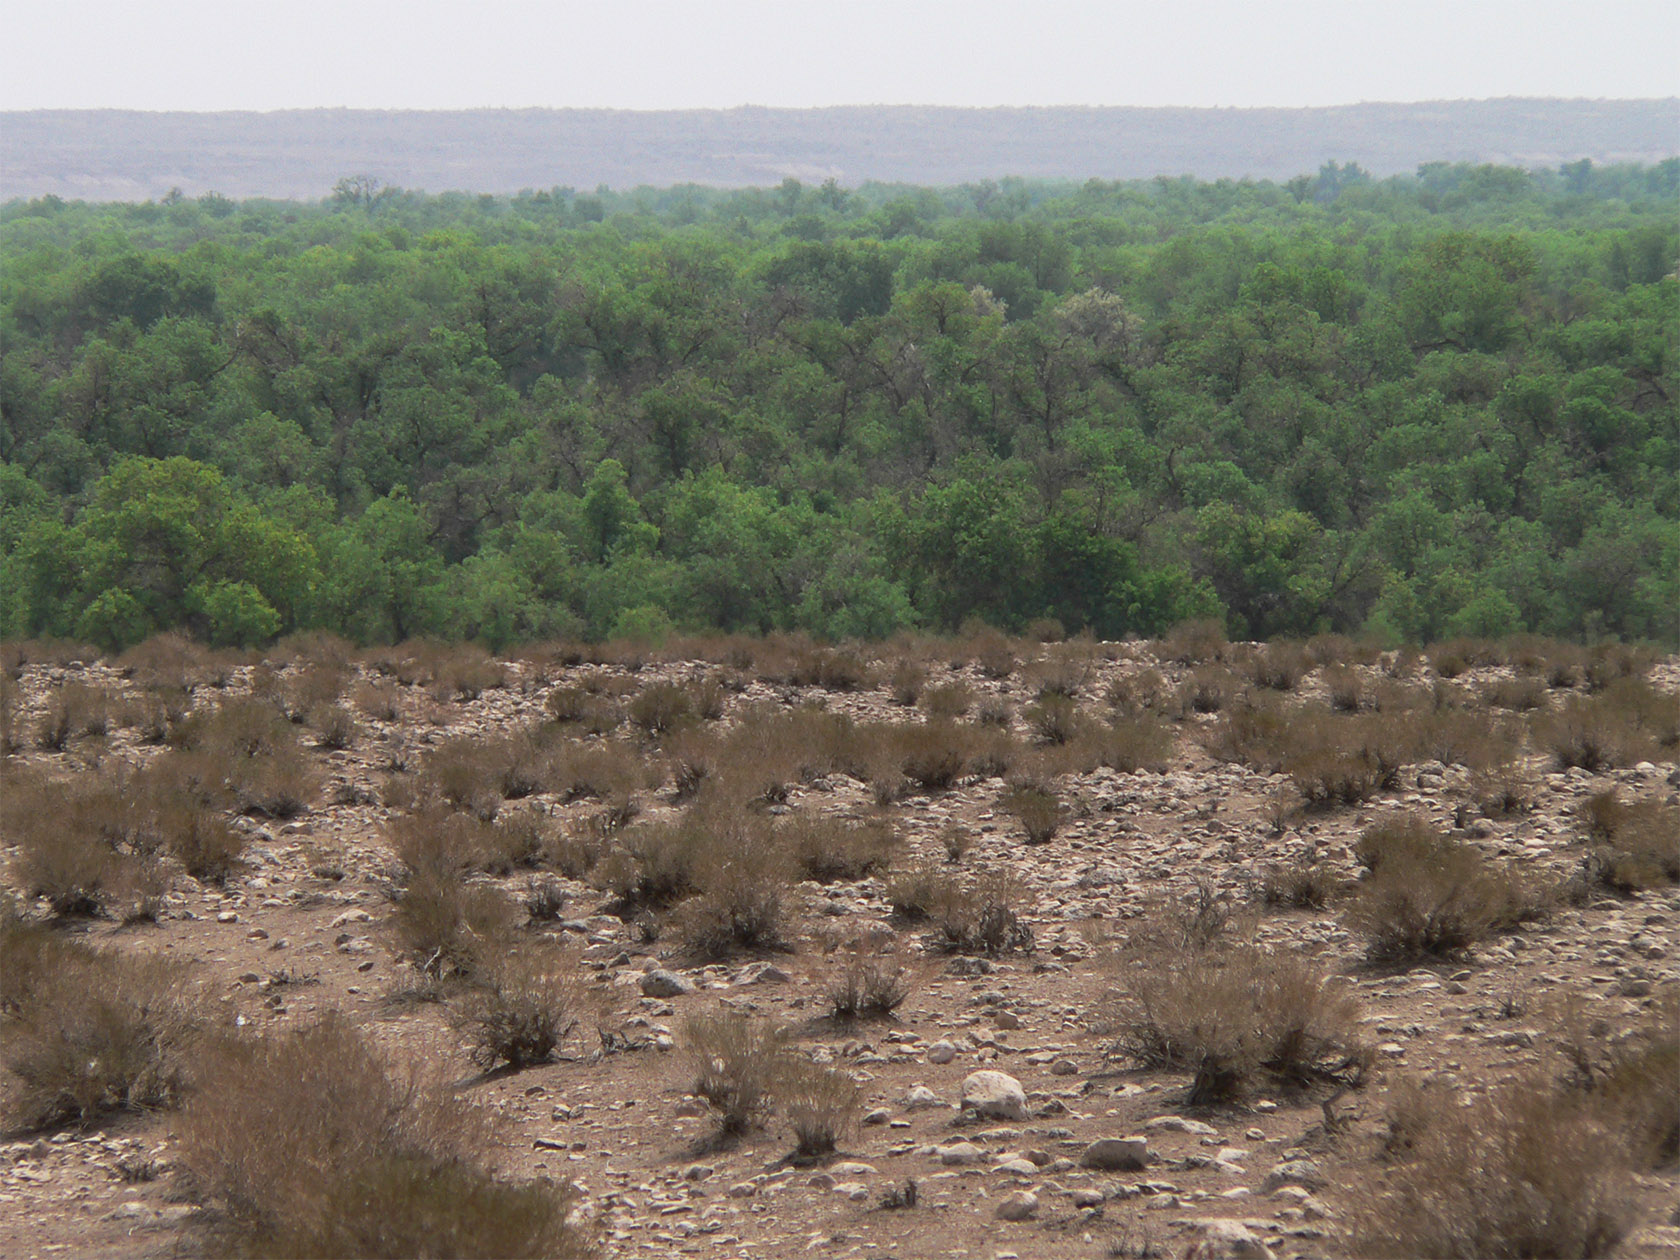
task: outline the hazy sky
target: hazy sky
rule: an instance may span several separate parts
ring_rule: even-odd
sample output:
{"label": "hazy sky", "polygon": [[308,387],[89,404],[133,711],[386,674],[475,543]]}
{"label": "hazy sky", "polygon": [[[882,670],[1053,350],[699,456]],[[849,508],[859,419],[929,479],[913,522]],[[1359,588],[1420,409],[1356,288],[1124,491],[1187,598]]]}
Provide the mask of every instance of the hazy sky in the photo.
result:
{"label": "hazy sky", "polygon": [[0,108],[268,109],[324,106],[430,108],[557,106],[660,108],[898,103],[962,105],[1303,105],[1513,96],[1637,98],[1680,94],[1680,5],[1671,0],[851,0],[549,0],[0,0]]}

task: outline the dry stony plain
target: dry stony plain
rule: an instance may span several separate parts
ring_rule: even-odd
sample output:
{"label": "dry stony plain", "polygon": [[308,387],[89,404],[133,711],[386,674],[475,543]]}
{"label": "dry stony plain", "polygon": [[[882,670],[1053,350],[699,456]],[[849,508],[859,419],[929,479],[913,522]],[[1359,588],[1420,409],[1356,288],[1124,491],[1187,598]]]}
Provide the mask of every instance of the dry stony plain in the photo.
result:
{"label": "dry stony plain", "polygon": [[829,648],[789,637],[533,649],[504,658],[429,642],[362,651],[323,636],[291,640],[259,659],[158,638],[115,660],[56,645],[8,644],[4,663],[0,952],[0,1255],[32,1256],[413,1255],[993,1258],[1673,1255],[1680,1246],[1675,972],[1680,923],[1680,661],[1638,649],[1517,640],[1387,653],[1342,639],[1246,646],[1194,625],[1156,644],[975,635]]}

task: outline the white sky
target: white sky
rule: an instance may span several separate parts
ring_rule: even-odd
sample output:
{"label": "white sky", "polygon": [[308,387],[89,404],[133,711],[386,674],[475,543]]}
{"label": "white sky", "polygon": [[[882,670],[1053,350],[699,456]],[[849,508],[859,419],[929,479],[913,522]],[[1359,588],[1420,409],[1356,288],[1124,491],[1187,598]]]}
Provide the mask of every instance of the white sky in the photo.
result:
{"label": "white sky", "polygon": [[1521,96],[1636,98],[1680,95],[1680,5],[1668,0],[917,0],[296,0],[0,0],[0,109],[93,108],[216,110],[336,106],[390,108],[589,106],[637,109],[852,104],[1289,106]]}

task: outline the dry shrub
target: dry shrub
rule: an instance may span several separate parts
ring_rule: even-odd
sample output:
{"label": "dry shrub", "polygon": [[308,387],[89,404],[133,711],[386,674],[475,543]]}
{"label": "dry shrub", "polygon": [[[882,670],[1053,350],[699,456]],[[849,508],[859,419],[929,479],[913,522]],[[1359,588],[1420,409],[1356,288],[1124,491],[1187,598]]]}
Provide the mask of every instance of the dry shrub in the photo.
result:
{"label": "dry shrub", "polygon": [[663,909],[698,890],[699,867],[710,847],[708,831],[687,817],[677,822],[637,825],[626,830],[594,867],[591,876],[597,886],[612,896],[606,911],[627,920],[642,911]]}
{"label": "dry shrub", "polygon": [[232,698],[213,710],[191,714],[172,729],[171,775],[211,804],[238,812],[288,819],[306,811],[319,791],[319,771],[299,746],[294,728],[273,705],[256,698]]}
{"label": "dry shrub", "polygon": [[894,703],[907,707],[913,707],[919,703],[927,683],[928,671],[920,662],[909,659],[901,659],[895,665],[889,679],[889,688]]}
{"label": "dry shrub", "polygon": [[1072,699],[1058,694],[1052,694],[1028,708],[1024,716],[1028,726],[1039,741],[1046,744],[1063,745],[1077,739],[1089,723]]}
{"label": "dry shrub", "polygon": [[844,1022],[866,1019],[884,1019],[892,1017],[914,989],[915,977],[908,968],[889,960],[853,954],[832,970],[824,983],[823,994],[832,1018]]}
{"label": "dry shrub", "polygon": [[455,808],[486,819],[495,817],[505,796],[503,783],[512,761],[506,741],[462,737],[444,741],[425,756],[420,773],[423,794],[438,798]]}
{"label": "dry shrub", "polygon": [[284,676],[277,689],[276,698],[282,710],[294,722],[303,722],[312,711],[336,705],[342,695],[350,675],[347,663],[313,662],[302,666]]}
{"label": "dry shrub", "polygon": [[1594,645],[1586,654],[1582,670],[1583,679],[1590,690],[1600,691],[1622,680],[1638,681],[1643,679],[1657,659],[1657,653],[1647,645],[1609,641]]}
{"label": "dry shrub", "polygon": [[0,1029],[0,1054],[5,1066],[4,1111],[9,1125],[30,1131],[67,1122],[90,1124],[113,1112],[175,1106],[184,1095],[200,1038],[209,1025],[177,966],[161,958],[122,956],[43,934],[17,922],[0,933],[0,972],[8,975],[6,1018]]}
{"label": "dry shrub", "polygon": [[1624,1156],[1635,1168],[1652,1169],[1672,1165],[1680,1154],[1680,986],[1670,983],[1648,1004],[1650,1008],[1631,1028],[1615,1033],[1607,1019],[1591,1015],[1592,1005],[1577,998],[1566,999],[1557,1010],[1555,1042],[1567,1066],[1562,1083],[1566,1097],[1579,1101],[1626,1141]]}
{"label": "dry shrub", "polygon": [[971,848],[974,842],[973,832],[959,821],[951,820],[940,830],[939,841],[948,861],[954,864],[959,863]]}
{"label": "dry shrub", "polygon": [[343,751],[353,746],[359,734],[359,726],[352,710],[345,706],[336,703],[315,706],[306,713],[306,723],[315,734],[317,747],[331,751]]}
{"label": "dry shrub", "polygon": [[167,850],[191,876],[205,883],[222,884],[238,868],[240,858],[248,842],[247,834],[232,826],[226,818],[202,807],[189,798],[165,788],[156,793],[152,808],[158,833]]}
{"label": "dry shrub", "polygon": [[113,662],[117,669],[145,689],[170,688],[189,692],[196,686],[207,682],[212,671],[214,654],[179,631],[170,631],[152,637],[119,655]]}
{"label": "dry shrub", "polygon": [[1012,644],[1007,637],[996,631],[986,631],[974,637],[970,650],[976,665],[982,675],[988,679],[1001,680],[1009,677],[1014,671],[1017,663]]}
{"label": "dry shrub", "polygon": [[719,959],[740,951],[757,952],[787,949],[785,900],[791,875],[786,853],[769,827],[758,820],[722,814],[697,820],[691,824],[699,833],[699,862],[693,876],[699,892],[679,909],[677,932],[686,945],[700,956]]}
{"label": "dry shrub", "polygon": [[1023,827],[1027,843],[1031,845],[1045,844],[1054,837],[1060,828],[1065,815],[1062,803],[1053,788],[1043,782],[1027,780],[1014,783],[999,799],[999,807],[1019,819]]}
{"label": "dry shrub", "polygon": [[1309,638],[1304,646],[1308,660],[1315,667],[1352,664],[1373,665],[1379,661],[1382,655],[1381,647],[1369,640],[1355,641],[1342,634],[1321,634]]}
{"label": "dry shrub", "polygon": [[1160,660],[1185,665],[1194,665],[1223,660],[1229,646],[1223,625],[1215,620],[1208,619],[1182,623],[1172,629],[1159,646]]}
{"label": "dry shrub", "polygon": [[1492,706],[1518,712],[1526,712],[1546,707],[1548,700],[1548,690],[1539,679],[1532,677],[1515,677],[1494,680],[1482,689],[1482,697]]}
{"label": "dry shrub", "polygon": [[773,1094],[796,1138],[796,1157],[815,1158],[833,1154],[840,1140],[856,1125],[861,1109],[861,1092],[848,1073],[790,1054],[783,1061],[773,1083]]}
{"label": "dry shrub", "polygon": [[587,1233],[567,1220],[575,1199],[567,1184],[498,1182],[473,1161],[486,1136],[479,1115],[441,1089],[424,1087],[412,1074],[395,1073],[345,1017],[330,1014],[318,1023],[255,1043],[229,1044],[207,1064],[202,1087],[180,1117],[180,1159],[196,1183],[223,1214],[214,1240],[225,1252],[248,1255],[409,1257],[587,1256],[594,1251]]}
{"label": "dry shrub", "polygon": [[1535,745],[1551,754],[1562,769],[1577,767],[1592,771],[1631,765],[1648,756],[1672,752],[1680,743],[1680,696],[1660,692],[1640,679],[1625,679],[1590,697],[1569,696],[1558,709],[1536,714],[1531,725]]}
{"label": "dry shrub", "polygon": [[146,793],[128,776],[103,770],[66,781],[50,780],[36,774],[8,772],[0,789],[0,835],[19,849],[14,875],[27,895],[46,897],[54,913],[63,916],[96,916],[120,910],[125,918],[152,918],[167,882],[157,860],[164,841]]}
{"label": "dry shrub", "polygon": [[63,751],[72,739],[82,736],[103,736],[110,730],[113,698],[108,689],[77,682],[67,682],[55,689],[48,697],[45,711],[37,723],[35,741],[37,748],[48,751]]}
{"label": "dry shrub", "polygon": [[817,687],[834,692],[852,692],[868,687],[872,683],[871,671],[856,649],[822,647],[799,642],[794,648],[790,667],[786,669],[780,680],[797,687]]}
{"label": "dry shrub", "polygon": [[381,722],[391,723],[399,720],[403,710],[402,698],[404,693],[399,685],[387,679],[374,679],[358,684],[352,694],[352,703],[368,717]]}
{"label": "dry shrub", "polygon": [[516,1069],[547,1062],[578,1025],[584,1001],[574,963],[554,953],[524,947],[489,962],[477,986],[466,995],[455,1021],[468,1037],[470,1057],[486,1071],[503,1064]]}
{"label": "dry shrub", "polygon": [[1193,1072],[1187,1103],[1194,1105],[1228,1102],[1260,1086],[1304,1088],[1320,1083],[1344,1086],[1362,1083],[1370,1054],[1360,1035],[1360,1008],[1352,994],[1293,953],[1248,945],[1201,950],[1154,950],[1127,960],[1119,988],[1105,1011],[1104,1024],[1113,1037],[1113,1051],[1147,1068]]}
{"label": "dry shrub", "polygon": [[825,884],[858,880],[886,869],[900,841],[897,833],[890,823],[879,820],[857,823],[835,819],[800,815],[783,824],[776,832],[801,878]]}
{"label": "dry shrub", "polygon": [[981,875],[966,885],[946,879],[928,912],[934,929],[930,942],[934,948],[950,953],[993,956],[1012,951],[1031,951],[1033,944],[1033,932],[1021,919],[1017,909],[1022,899],[1021,889],[1012,877],[1003,872]]}
{"label": "dry shrub", "polygon": [[1205,714],[1220,712],[1230,707],[1243,698],[1246,689],[1243,681],[1223,666],[1203,666],[1193,670],[1180,686],[1177,698],[1178,712]]}
{"label": "dry shrub", "polygon": [[1362,1184],[1357,1200],[1361,1205],[1348,1230],[1352,1254],[1376,1257],[1428,1256],[1469,1260],[1604,1256],[1610,1254],[1632,1225],[1635,1212],[1618,1137],[1588,1108],[1558,1095],[1548,1081],[1535,1077],[1502,1084],[1464,1104],[1444,1091],[1408,1091],[1403,1108],[1390,1116],[1390,1154],[1396,1161],[1376,1185]]}
{"label": "dry shrub", "polygon": [[434,869],[459,873],[474,870],[500,876],[541,865],[550,850],[550,828],[543,817],[526,811],[511,814],[489,821],[444,809],[424,808],[395,818],[388,825],[388,837],[397,856],[412,870]]}
{"label": "dry shrub", "polygon": [[492,886],[467,882],[456,868],[431,861],[411,869],[404,887],[399,891],[390,922],[400,951],[422,974],[433,978],[472,977],[481,974],[488,962],[507,948],[518,912],[510,899]]}
{"label": "dry shrub", "polygon": [[723,1133],[734,1135],[745,1133],[757,1124],[770,1103],[771,1094],[788,1055],[788,1030],[731,1011],[717,1011],[689,1017],[683,1025],[682,1050],[694,1077],[693,1092],[716,1110]]}
{"label": "dry shrub", "polygon": [[1271,864],[1262,869],[1257,892],[1262,903],[1268,907],[1290,909],[1323,909],[1343,891],[1346,883],[1327,864],[1303,858],[1290,863]]}
{"label": "dry shrub", "polygon": [[693,696],[687,688],[670,683],[653,683],[642,689],[629,703],[628,712],[631,723],[645,734],[658,737],[696,719],[696,708]]}
{"label": "dry shrub", "polygon": [[1501,767],[1490,771],[1479,772],[1472,779],[1472,795],[1482,813],[1488,818],[1507,818],[1530,812],[1535,807],[1535,787],[1517,768]]}
{"label": "dry shrub", "polygon": [[1452,840],[1414,818],[1367,830],[1358,842],[1357,854],[1370,870],[1345,918],[1350,928],[1367,936],[1367,954],[1373,961],[1396,962],[1451,955],[1472,946],[1490,934],[1543,914],[1552,893],[1546,887],[1523,878],[1514,868],[1493,863],[1472,846]]}
{"label": "dry shrub", "polygon": [[1169,697],[1169,687],[1163,675],[1157,669],[1147,668],[1134,673],[1124,674],[1114,679],[1105,690],[1105,702],[1119,715],[1135,716],[1142,713],[1162,709]]}
{"label": "dry shrub", "polygon": [[1245,657],[1240,665],[1250,682],[1263,689],[1286,692],[1293,691],[1313,665],[1303,644],[1286,640],[1264,644]]}
{"label": "dry shrub", "polygon": [[1583,816],[1593,848],[1587,860],[1587,870],[1594,882],[1622,894],[1680,883],[1680,807],[1650,798],[1626,803],[1612,790],[1593,795],[1584,806]]}
{"label": "dry shrub", "polygon": [[885,896],[895,915],[907,921],[922,921],[930,918],[938,906],[955,894],[959,886],[954,876],[926,866],[916,866],[896,873],[887,879],[885,887]]}
{"label": "dry shrub", "polygon": [[9,757],[23,748],[23,742],[19,719],[21,696],[21,687],[8,669],[0,669],[0,758]]}
{"label": "dry shrub", "polygon": [[921,706],[931,721],[949,721],[963,716],[974,703],[973,690],[966,684],[959,681],[926,688],[921,697]]}
{"label": "dry shrub", "polygon": [[1377,707],[1370,684],[1365,674],[1359,669],[1343,665],[1328,667],[1324,672],[1323,679],[1332,709],[1338,712],[1351,713],[1364,709]]}
{"label": "dry shrub", "polygon": [[720,720],[726,711],[729,688],[724,677],[714,674],[690,684],[688,690],[695,712],[702,720],[710,722]]}
{"label": "dry shrub", "polygon": [[556,687],[549,695],[545,704],[547,711],[555,722],[562,725],[577,725],[585,734],[604,735],[616,729],[624,722],[624,708],[612,697],[589,690],[587,686]]}
{"label": "dry shrub", "polygon": [[1435,645],[1428,649],[1426,656],[1431,666],[1439,677],[1447,679],[1457,678],[1473,669],[1504,665],[1506,657],[1503,645],[1496,641],[1468,638],[1458,638]]}
{"label": "dry shrub", "polygon": [[1172,751],[1173,735],[1169,727],[1159,719],[1150,715],[1127,716],[1117,712],[1107,726],[1091,723],[1081,735],[1081,743],[1085,744],[1097,763],[1127,774],[1146,769],[1159,772],[1165,769]]}

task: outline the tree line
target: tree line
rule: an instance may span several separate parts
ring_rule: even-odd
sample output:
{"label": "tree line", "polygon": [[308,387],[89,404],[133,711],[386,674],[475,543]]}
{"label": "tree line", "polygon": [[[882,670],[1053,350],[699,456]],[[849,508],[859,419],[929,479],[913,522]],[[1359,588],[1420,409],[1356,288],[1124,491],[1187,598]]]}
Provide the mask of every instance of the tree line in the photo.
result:
{"label": "tree line", "polygon": [[1334,164],[1292,181],[989,182],[947,189],[836,185],[430,196],[351,179],[320,204],[172,197],[144,204],[8,203],[0,222],[0,635],[72,637],[116,648],[174,626],[232,645],[320,626],[368,643],[429,634],[486,641],[794,628],[832,639],[983,620],[1012,630],[1044,617],[1106,637],[1156,634],[1186,617],[1216,617],[1245,639],[1341,631],[1409,641],[1513,632],[1680,641],[1680,444],[1676,421],[1677,161],[1653,167],[1570,164],[1551,172],[1436,164],[1387,180]]}

